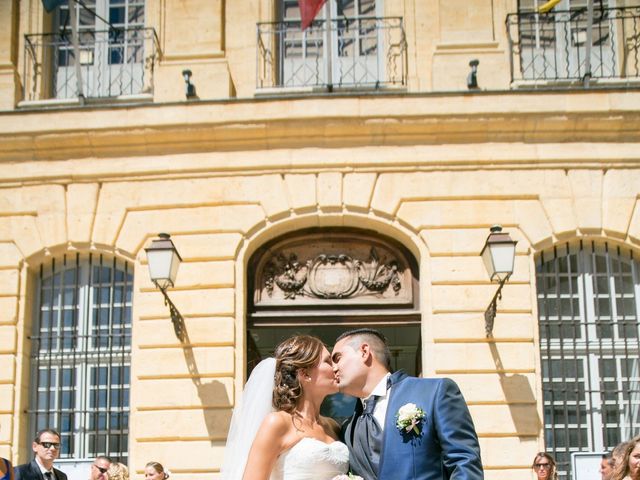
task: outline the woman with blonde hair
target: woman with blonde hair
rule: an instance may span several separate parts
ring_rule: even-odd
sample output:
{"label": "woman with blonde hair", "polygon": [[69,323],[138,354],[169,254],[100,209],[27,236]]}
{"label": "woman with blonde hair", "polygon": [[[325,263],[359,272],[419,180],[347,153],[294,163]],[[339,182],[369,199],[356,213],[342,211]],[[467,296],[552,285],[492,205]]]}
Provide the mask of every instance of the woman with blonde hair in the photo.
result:
{"label": "woman with blonde hair", "polygon": [[534,458],[532,465],[532,468],[536,475],[537,480],[556,480],[558,479],[555,459],[548,452],[538,452]]}
{"label": "woman with blonde hair", "polygon": [[129,480],[129,471],[126,465],[118,462],[112,462],[107,472],[109,480]]}
{"label": "woman with blonde hair", "polygon": [[263,360],[252,372],[241,399],[234,411],[228,438],[221,479],[228,480],[330,480],[347,472],[349,461],[347,445],[338,441],[338,424],[333,420],[320,415],[320,406],[325,397],[339,391],[330,354],[320,339],[306,335],[298,335],[285,340],[276,348],[275,357]]}
{"label": "woman with blonde hair", "polygon": [[165,469],[163,465],[159,462],[151,461],[146,464],[145,469],[145,480],[164,480],[170,478],[170,473],[168,469]]}
{"label": "woman with blonde hair", "polygon": [[626,442],[621,457],[616,461],[613,474],[611,478],[613,480],[640,480],[640,436],[637,436]]}

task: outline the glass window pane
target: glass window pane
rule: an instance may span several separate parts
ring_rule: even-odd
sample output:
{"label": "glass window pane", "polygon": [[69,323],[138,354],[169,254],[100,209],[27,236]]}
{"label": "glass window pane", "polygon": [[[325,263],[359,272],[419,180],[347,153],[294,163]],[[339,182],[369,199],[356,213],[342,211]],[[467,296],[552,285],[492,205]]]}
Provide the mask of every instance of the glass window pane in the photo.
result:
{"label": "glass window pane", "polygon": [[[31,409],[31,429],[53,427],[60,430],[63,446],[60,453],[62,458],[88,458],[94,456],[93,452],[105,453],[107,435],[123,450],[108,452],[118,458],[126,458],[128,427],[123,417],[117,417],[113,433],[109,417],[110,403],[117,402],[116,407],[125,414],[129,403],[129,390],[122,381],[128,381],[128,370],[124,371],[123,362],[128,362],[131,342],[125,343],[121,337],[123,332],[130,335],[131,317],[132,276],[126,272],[132,269],[123,265],[116,270],[118,279],[129,283],[117,285],[119,299],[118,312],[111,309],[111,281],[114,271],[106,260],[103,265],[92,263],[97,257],[83,259],[79,256],[57,263],[58,271],[50,264],[41,270],[51,272],[40,279],[37,295],[39,312],[31,355],[33,364],[38,366]],[[86,409],[96,411],[95,415],[89,415],[78,409],[80,397]],[[118,315],[117,328],[110,327],[111,318],[114,313]],[[89,332],[88,342],[78,332]],[[98,286],[88,295],[92,284]],[[100,348],[98,357],[95,347],[98,343]],[[100,435],[96,436],[95,428],[101,429]],[[60,346],[67,350],[56,350]],[[58,267],[64,263],[64,270]],[[112,352],[109,348],[119,348]],[[92,307],[87,301],[97,306]]]}
{"label": "glass window pane", "polygon": [[537,282],[539,309],[540,350],[542,363],[545,440],[559,462],[561,479],[568,479],[570,454],[574,451],[610,450],[621,439],[640,433],[640,417],[636,414],[640,410],[638,324],[636,317],[638,282],[638,262],[627,257],[611,255],[611,249],[598,246],[567,255],[575,246],[569,245],[542,255],[544,260],[537,268]]}

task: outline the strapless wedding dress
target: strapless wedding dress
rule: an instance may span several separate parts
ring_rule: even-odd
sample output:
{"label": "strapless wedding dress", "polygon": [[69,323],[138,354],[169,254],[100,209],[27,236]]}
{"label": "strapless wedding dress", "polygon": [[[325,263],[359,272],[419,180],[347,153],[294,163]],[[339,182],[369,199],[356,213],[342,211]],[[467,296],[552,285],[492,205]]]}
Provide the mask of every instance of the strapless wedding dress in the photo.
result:
{"label": "strapless wedding dress", "polygon": [[313,438],[305,437],[278,457],[275,467],[269,480],[331,480],[334,476],[348,473],[349,461],[349,454],[347,446],[343,443],[338,441],[328,444]]}

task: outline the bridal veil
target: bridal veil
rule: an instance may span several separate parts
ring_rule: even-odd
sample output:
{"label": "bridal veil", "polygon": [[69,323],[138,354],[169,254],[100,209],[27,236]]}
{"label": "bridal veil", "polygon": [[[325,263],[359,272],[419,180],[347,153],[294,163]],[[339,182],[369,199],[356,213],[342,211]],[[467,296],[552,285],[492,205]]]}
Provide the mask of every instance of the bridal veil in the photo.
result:
{"label": "bridal veil", "polygon": [[221,471],[221,480],[241,480],[248,459],[248,455],[260,425],[266,416],[273,411],[272,402],[276,361],[275,358],[267,358],[259,363],[252,372],[248,381],[245,386],[242,396],[234,409],[224,454],[224,459]]}

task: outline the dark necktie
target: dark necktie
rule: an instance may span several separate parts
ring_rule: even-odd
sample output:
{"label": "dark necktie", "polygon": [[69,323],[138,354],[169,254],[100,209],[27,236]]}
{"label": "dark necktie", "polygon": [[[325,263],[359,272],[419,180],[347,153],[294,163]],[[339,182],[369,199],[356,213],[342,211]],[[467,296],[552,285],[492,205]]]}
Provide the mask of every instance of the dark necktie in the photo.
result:
{"label": "dark necktie", "polygon": [[44,473],[45,480],[53,480],[53,476],[52,472],[48,472],[50,471]]}
{"label": "dark necktie", "polygon": [[383,435],[382,429],[373,415],[374,409],[379,396],[371,396],[364,404],[362,414],[357,418],[354,433],[353,452],[357,460],[359,474],[368,480],[377,478]]}

